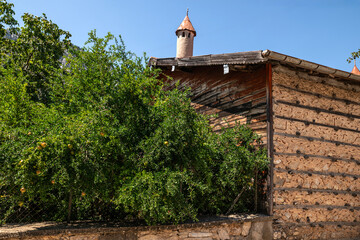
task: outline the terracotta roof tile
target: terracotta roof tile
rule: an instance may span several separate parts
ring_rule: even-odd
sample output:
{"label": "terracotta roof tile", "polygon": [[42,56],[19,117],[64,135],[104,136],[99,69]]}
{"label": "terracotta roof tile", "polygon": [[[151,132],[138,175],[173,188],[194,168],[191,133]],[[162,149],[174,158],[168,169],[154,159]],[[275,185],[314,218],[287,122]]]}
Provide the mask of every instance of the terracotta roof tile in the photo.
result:
{"label": "terracotta roof tile", "polygon": [[354,62],[354,66],[351,72],[353,74],[360,75],[360,72],[355,63]]}
{"label": "terracotta roof tile", "polygon": [[184,19],[176,31],[176,34],[179,32],[177,31],[186,30],[193,32],[196,37],[196,32],[187,14]]}

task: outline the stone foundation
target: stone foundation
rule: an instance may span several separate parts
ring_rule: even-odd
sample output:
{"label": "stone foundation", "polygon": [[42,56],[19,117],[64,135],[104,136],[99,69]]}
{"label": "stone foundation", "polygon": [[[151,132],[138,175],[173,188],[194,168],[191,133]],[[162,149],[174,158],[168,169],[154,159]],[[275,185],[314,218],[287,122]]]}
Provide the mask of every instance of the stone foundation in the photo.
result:
{"label": "stone foundation", "polygon": [[341,239],[352,240],[359,239],[360,225],[345,225],[337,224],[325,225],[325,223],[320,223],[316,225],[309,224],[300,226],[290,225],[286,227],[277,225],[274,225],[274,239],[290,239],[288,240],[295,239]]}
{"label": "stone foundation", "polygon": [[182,224],[176,225],[146,226],[136,226],[132,227],[114,226],[103,226],[98,223],[75,223],[71,224],[51,223],[42,223],[23,225],[6,225],[0,228],[0,239],[6,239],[13,240],[17,239],[40,240],[60,239],[67,240],[83,240],[87,239],[96,240],[173,240],[228,240],[234,239],[259,240],[268,240],[272,239],[272,217],[261,215],[233,215],[228,217],[208,219],[197,223]]}

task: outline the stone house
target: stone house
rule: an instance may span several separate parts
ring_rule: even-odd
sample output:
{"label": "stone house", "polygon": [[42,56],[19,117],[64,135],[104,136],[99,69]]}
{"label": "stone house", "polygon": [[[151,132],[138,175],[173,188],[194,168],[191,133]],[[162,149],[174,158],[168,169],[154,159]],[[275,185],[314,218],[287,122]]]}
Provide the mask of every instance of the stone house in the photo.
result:
{"label": "stone house", "polygon": [[359,71],[355,65],[352,73],[339,70],[269,50],[198,56],[192,56],[193,43],[196,32],[187,16],[176,31],[177,39],[177,58],[151,58],[149,65],[162,69],[164,76],[170,76],[174,82],[180,81],[180,87],[190,87],[192,92],[191,98],[195,108],[202,114],[218,114],[211,122],[216,132],[222,126],[232,126],[236,121],[247,124],[263,137],[271,161],[267,185],[267,213],[274,216],[273,239],[354,239],[360,237],[360,78]]}

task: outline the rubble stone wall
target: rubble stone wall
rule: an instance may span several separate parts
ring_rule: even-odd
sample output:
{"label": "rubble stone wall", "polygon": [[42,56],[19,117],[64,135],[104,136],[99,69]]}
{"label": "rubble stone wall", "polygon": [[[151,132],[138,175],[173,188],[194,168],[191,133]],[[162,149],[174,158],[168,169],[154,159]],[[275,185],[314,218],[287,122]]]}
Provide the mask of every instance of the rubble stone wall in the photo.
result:
{"label": "rubble stone wall", "polygon": [[328,77],[315,76],[305,72],[299,72],[283,66],[275,66],[272,75],[273,87],[273,101],[274,159],[274,190],[273,194],[274,208],[274,239],[360,239],[360,85],[355,83],[339,81]]}
{"label": "rubble stone wall", "polygon": [[4,239],[13,240],[17,239],[30,240],[48,240],[52,239],[79,240],[89,239],[94,240],[233,240],[243,239],[250,240],[271,240],[273,235],[272,230],[272,217],[261,215],[251,215],[247,216],[237,216],[219,220],[213,220],[208,222],[204,222],[174,225],[151,226],[129,227],[108,227],[100,226],[84,223],[72,224],[64,226],[52,223],[29,224],[21,227],[0,227],[0,239]]}

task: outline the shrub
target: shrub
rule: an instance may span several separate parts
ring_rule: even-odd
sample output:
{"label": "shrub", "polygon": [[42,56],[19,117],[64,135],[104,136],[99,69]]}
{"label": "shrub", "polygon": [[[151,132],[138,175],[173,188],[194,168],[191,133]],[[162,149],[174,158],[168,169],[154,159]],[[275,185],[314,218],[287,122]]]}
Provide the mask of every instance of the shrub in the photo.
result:
{"label": "shrub", "polygon": [[[164,91],[164,83],[158,78],[159,70],[146,67],[147,59],[138,57],[126,50],[121,38],[117,39],[111,34],[99,39],[93,30],[84,48],[57,47],[57,51],[68,52],[65,64],[58,63],[42,68],[49,56],[38,58],[34,54],[29,61],[36,62],[39,69],[46,69],[48,74],[33,73],[23,69],[20,60],[11,54],[2,55],[0,70],[0,219],[4,222],[12,219],[13,214],[21,212],[31,213],[36,211],[37,217],[24,217],[24,221],[86,219],[93,217],[103,220],[117,216],[145,220],[148,224],[178,222],[190,219],[196,220],[199,214],[217,214],[226,212],[239,192],[244,188],[248,193],[254,191],[254,173],[267,167],[266,153],[260,146],[260,138],[247,127],[238,125],[232,129],[223,129],[219,134],[213,133],[206,117],[196,113],[188,97],[189,92],[176,89]],[[247,199],[238,201],[234,211],[248,210]],[[50,30],[33,26],[26,30],[37,29],[37,36],[48,35]],[[39,21],[29,21],[29,25],[50,24],[45,17]],[[23,44],[23,41],[15,41],[12,47]],[[55,38],[61,44],[60,37],[63,32]],[[47,97],[35,97],[45,93]],[[54,28],[59,33],[59,29],[54,24]],[[41,84],[37,85],[39,75]]]}

